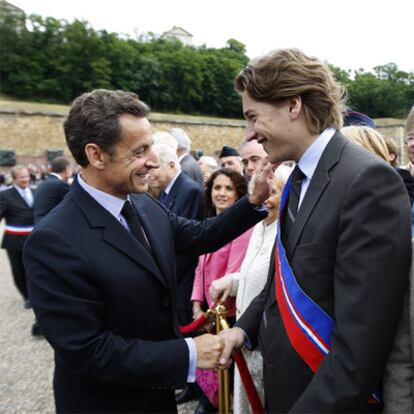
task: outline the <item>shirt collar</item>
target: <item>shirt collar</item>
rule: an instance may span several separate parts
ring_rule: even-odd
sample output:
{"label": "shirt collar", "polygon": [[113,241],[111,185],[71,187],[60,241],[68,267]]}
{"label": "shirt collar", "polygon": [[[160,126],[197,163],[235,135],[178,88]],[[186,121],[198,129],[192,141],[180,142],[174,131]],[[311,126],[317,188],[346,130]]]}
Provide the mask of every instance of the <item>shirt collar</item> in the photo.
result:
{"label": "shirt collar", "polygon": [[30,188],[29,187],[23,188],[16,184],[13,184],[13,187],[21,194],[25,194],[30,191]]}
{"label": "shirt collar", "polygon": [[173,178],[164,190],[164,192],[168,195],[177,178],[178,178],[181,173],[181,171],[179,171]]}
{"label": "shirt collar", "polygon": [[178,157],[179,162],[181,162],[185,156],[186,157],[189,153],[187,152]]}
{"label": "shirt collar", "polygon": [[327,145],[336,131],[334,128],[326,128],[319,136],[308,148],[297,163],[300,169],[306,176],[307,180],[311,180],[321,157]]}
{"label": "shirt collar", "polygon": [[50,172],[49,175],[54,176],[60,180],[64,181],[63,180],[62,177],[58,174],[53,172]]}
{"label": "shirt collar", "polygon": [[83,189],[103,207],[110,213],[118,220],[120,219],[121,215],[121,211],[123,207],[126,200],[123,199],[104,192],[86,183],[82,178],[81,174],[78,174],[77,176],[79,184]]}

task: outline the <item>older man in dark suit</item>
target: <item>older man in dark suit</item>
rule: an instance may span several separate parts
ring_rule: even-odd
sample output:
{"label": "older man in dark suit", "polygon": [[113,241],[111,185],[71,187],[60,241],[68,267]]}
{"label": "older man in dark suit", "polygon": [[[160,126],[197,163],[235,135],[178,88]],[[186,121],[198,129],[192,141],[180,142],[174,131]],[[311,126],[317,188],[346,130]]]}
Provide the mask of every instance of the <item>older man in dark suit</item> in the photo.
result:
{"label": "older man in dark suit", "polygon": [[[160,167],[151,171],[150,186],[156,186],[160,193],[159,201],[167,208],[174,213],[182,217],[199,220],[203,219],[203,192],[199,185],[182,172],[176,153],[168,146],[164,144],[154,145],[154,152],[158,155],[160,162]],[[177,255],[177,304],[178,320],[181,325],[185,325],[192,321],[192,303],[190,299],[194,277],[195,270],[198,260],[198,256]]]}
{"label": "older man in dark suit", "polygon": [[341,126],[343,90],[334,79],[327,66],[295,49],[276,51],[250,63],[236,78],[236,89],[242,96],[247,138],[263,144],[271,162],[295,160],[297,164],[282,196],[280,227],[265,289],[252,303],[233,330],[223,332],[226,339],[225,356],[221,362],[225,364],[232,348],[242,346],[246,339],[254,346],[260,343],[264,361],[264,381],[267,413],[294,413],[377,412],[381,411],[381,398],[377,391],[393,341],[407,283],[410,258],[410,203],[402,181],[393,168],[374,155],[348,141],[338,130]]}
{"label": "older man in dark suit", "polygon": [[195,379],[195,368],[216,368],[223,346],[222,339],[206,334],[193,339],[180,337],[176,313],[175,254],[184,252],[194,255],[219,248],[261,219],[263,214],[255,208],[262,203],[269,190],[267,182],[271,174],[270,169],[265,170],[249,197],[243,199],[216,219],[203,222],[192,221],[177,216],[146,194],[150,171],[160,165],[152,149],[151,127],[147,119],[148,108],[135,94],[121,91],[96,90],[82,95],[75,100],[64,125],[68,146],[82,170],[64,200],[41,221],[29,238],[25,247],[25,263],[27,267],[30,295],[37,318],[46,338],[55,351],[54,395],[58,412],[110,412],[165,413],[176,412],[174,390]]}
{"label": "older man in dark suit", "polygon": [[22,296],[25,302],[25,307],[29,309],[30,305],[28,298],[26,279],[26,274],[22,258],[23,246],[28,236],[33,228],[33,206],[34,196],[29,186],[30,182],[30,177],[28,168],[18,165],[11,170],[13,185],[0,193],[0,220],[5,218],[5,230],[2,243],[2,248],[6,249],[9,259],[12,271],[14,282],[19,292]]}
{"label": "older man in dark suit", "polygon": [[199,166],[197,162],[194,157],[190,153],[191,141],[187,134],[183,129],[179,128],[171,128],[170,133],[174,138],[177,142],[177,154],[183,172],[200,185],[201,188],[204,188],[204,182],[203,175]]}

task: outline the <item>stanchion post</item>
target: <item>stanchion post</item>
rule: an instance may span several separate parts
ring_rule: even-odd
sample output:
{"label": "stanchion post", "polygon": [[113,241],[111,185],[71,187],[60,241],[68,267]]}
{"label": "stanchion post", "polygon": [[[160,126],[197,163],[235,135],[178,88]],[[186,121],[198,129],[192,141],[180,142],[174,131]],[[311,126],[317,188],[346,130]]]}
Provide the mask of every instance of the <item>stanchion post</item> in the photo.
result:
{"label": "stanchion post", "polygon": [[[219,376],[219,414],[230,414],[230,400],[229,377],[229,373],[227,369],[223,370],[218,370]],[[228,328],[228,324],[226,318],[226,307],[220,304],[216,306],[216,332],[218,335],[220,331]]]}

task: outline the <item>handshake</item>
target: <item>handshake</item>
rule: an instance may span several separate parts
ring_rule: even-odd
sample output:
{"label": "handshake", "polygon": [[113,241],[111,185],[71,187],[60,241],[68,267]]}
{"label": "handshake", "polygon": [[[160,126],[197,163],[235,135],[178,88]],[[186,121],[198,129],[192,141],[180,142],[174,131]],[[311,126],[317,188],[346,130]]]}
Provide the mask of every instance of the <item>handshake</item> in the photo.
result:
{"label": "handshake", "polygon": [[245,340],[245,334],[242,329],[236,327],[221,331],[219,335],[206,334],[193,338],[197,352],[197,368],[206,369],[227,369],[231,364],[232,360],[230,359],[233,350],[238,350],[242,347]]}

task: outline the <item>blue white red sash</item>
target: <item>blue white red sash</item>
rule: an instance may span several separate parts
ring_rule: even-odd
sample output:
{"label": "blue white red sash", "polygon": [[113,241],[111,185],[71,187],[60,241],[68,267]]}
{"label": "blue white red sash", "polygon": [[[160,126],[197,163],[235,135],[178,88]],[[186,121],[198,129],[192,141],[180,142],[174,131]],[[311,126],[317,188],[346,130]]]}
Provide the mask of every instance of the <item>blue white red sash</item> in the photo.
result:
{"label": "blue white red sash", "polygon": [[17,235],[27,235],[31,233],[33,229],[33,226],[26,226],[12,225],[6,224],[5,227],[5,232],[6,234]]}
{"label": "blue white red sash", "polygon": [[[334,320],[300,288],[294,275],[286,256],[285,250],[281,240],[280,224],[281,220],[278,220],[277,242],[275,252],[275,257],[276,297],[279,309],[290,343],[299,355],[314,373],[317,371],[325,356],[330,352],[332,332],[335,326]],[[289,179],[282,194],[280,205],[280,212],[279,217],[281,218],[285,211],[290,188],[290,179]],[[378,392],[373,392],[369,401],[371,403],[377,403],[381,401]]]}

